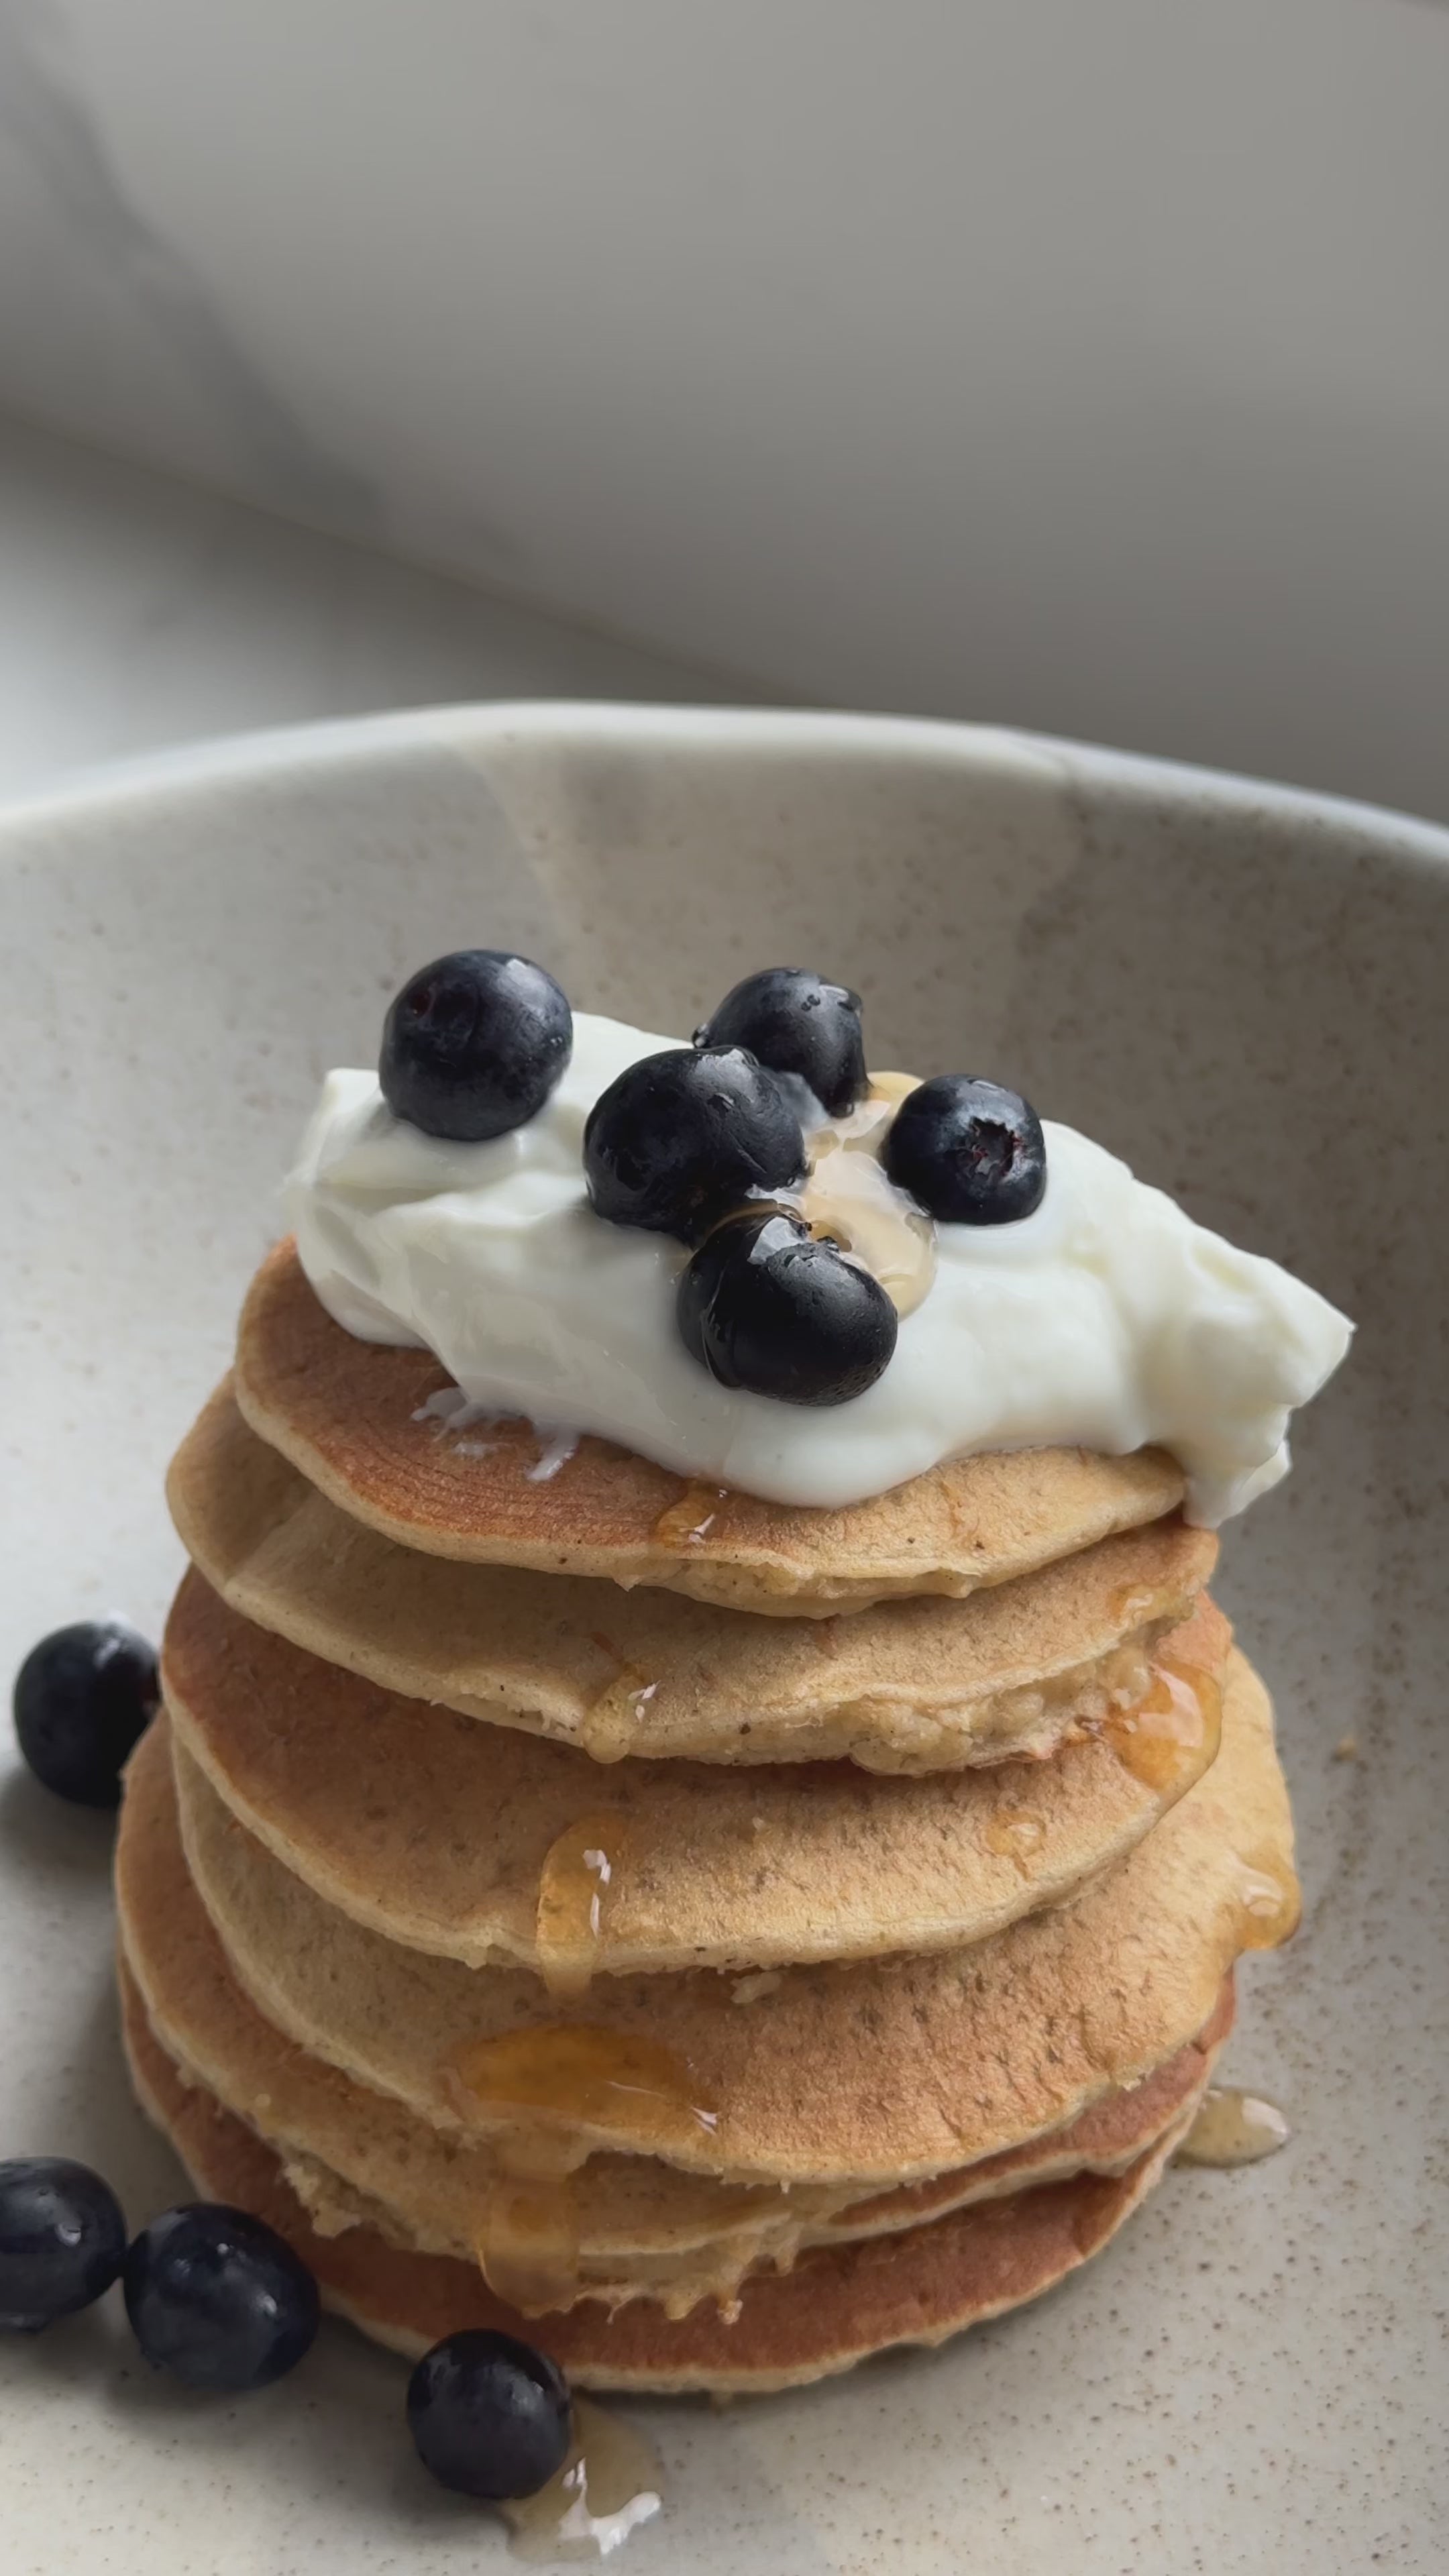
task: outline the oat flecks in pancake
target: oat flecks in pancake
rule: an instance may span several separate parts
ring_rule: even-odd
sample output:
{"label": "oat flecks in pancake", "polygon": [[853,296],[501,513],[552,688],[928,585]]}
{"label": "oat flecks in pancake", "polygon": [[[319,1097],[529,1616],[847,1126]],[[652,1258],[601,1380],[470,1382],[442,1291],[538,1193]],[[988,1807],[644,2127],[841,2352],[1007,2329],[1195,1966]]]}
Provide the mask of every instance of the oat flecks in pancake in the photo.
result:
{"label": "oat flecks in pancake", "polygon": [[[717,2129],[670,2141],[669,2161],[743,2180],[858,2178],[862,2187],[902,2182],[984,2156],[1074,2117],[1110,2087],[1137,2081],[1205,2026],[1223,1977],[1242,1950],[1286,1935],[1296,1902],[1290,1820],[1264,1688],[1237,1654],[1230,1659],[1219,1760],[1123,1863],[1069,1904],[1029,1918],[969,1950],[937,1956],[785,1970],[771,1991],[746,2009],[734,2004],[731,1982],[714,1975],[610,1979],[606,2006],[554,2004],[524,1971],[472,1970],[392,1944],[325,1905],[238,1825],[179,1745],[175,1757],[187,1862],[239,1978],[265,2015],[303,2046],[444,2126],[459,2118],[444,2070],[465,2043],[525,2027],[580,2021],[667,2047],[718,2111]],[[637,2134],[581,2128],[599,2144],[656,2147],[646,2123]],[[1276,1922],[1257,1911],[1281,1889]]]}
{"label": "oat flecks in pancake", "polygon": [[[1213,1758],[1212,1729],[1159,1787],[1137,1779],[1104,1741],[1088,1736],[1045,1761],[903,1778],[868,1774],[847,1763],[720,1770],[685,1762],[629,1761],[603,1773],[582,1754],[387,1692],[298,1649],[237,1615],[193,1569],[182,1582],[162,1648],[165,1695],[180,1740],[242,1822],[321,1897],[387,1937],[470,1965],[538,1965],[536,1922],[540,1876],[553,1843],[579,1820],[598,1819],[613,1869],[594,1970],[599,1974],[753,1967],[973,1944],[1040,1906],[1059,1902],[1132,1847]],[[1220,1671],[1230,1642],[1227,1623],[1206,1598],[1159,1650],[1175,1664]],[[734,1625],[735,1616],[666,1601],[667,1612]]]}
{"label": "oat flecks in pancake", "polygon": [[963,1600],[928,1597],[893,1601],[832,1621],[761,1619],[644,1587],[631,1593],[598,1579],[467,1564],[404,1549],[348,1518],[249,1430],[225,1388],[208,1405],[174,1460],[168,1488],[179,1533],[201,1570],[238,1611],[328,1661],[408,1695],[551,1736],[607,1760],[623,1755],[736,1763],[851,1758],[869,1769],[922,1771],[1051,1750],[1100,1691],[1132,1680],[1152,1639],[1186,1615],[1216,1561],[1217,1540],[1171,1516],[1105,1539],[1021,1579]]}
{"label": "oat flecks in pancake", "polygon": [[[348,2192],[388,2212],[383,2230],[432,2252],[468,2252],[497,2171],[488,2141],[437,2131],[392,2098],[372,2092],[297,2047],[266,2021],[237,1984],[184,1865],[169,1763],[154,1745],[132,1768],[118,1836],[116,1876],[124,1975],[134,1979],[153,2030],[178,2064],[289,2159],[312,2158],[334,2180],[327,2206],[351,2222]],[[752,2263],[790,2257],[801,2241],[886,2232],[972,2200],[1082,2170],[1119,2171],[1148,2148],[1203,2087],[1232,2020],[1232,1990],[1227,1981],[1204,2031],[1133,2090],[1110,2093],[1065,2127],[971,2166],[858,2202],[848,2186],[741,2190],[638,2156],[593,2157],[572,2181],[580,2244],[589,2277],[606,2279],[614,2296],[643,2294],[668,2279],[729,2292]]]}
{"label": "oat flecks in pancake", "polygon": [[763,2393],[845,2370],[870,2353],[901,2343],[933,2344],[1043,2292],[1103,2247],[1160,2176],[1182,2124],[1120,2178],[1084,2177],[979,2205],[902,2234],[808,2252],[787,2275],[759,2274],[744,2286],[738,2318],[728,2324],[706,2305],[676,2323],[652,2302],[635,2302],[613,2316],[592,2301],[538,2324],[526,2322],[489,2293],[475,2266],[397,2249],[360,2227],[330,2238],[316,2234],[272,2151],[201,2088],[186,2085],[133,2001],[125,2016],[127,2046],[139,2099],[176,2148],[200,2192],[249,2208],[279,2229],[315,2273],[327,2303],[394,2348],[413,2355],[464,2326],[491,2326],[545,2345],[577,2386],[622,2391]]}
{"label": "oat flecks in pancake", "polygon": [[[317,1301],[289,1240],[273,1250],[252,1284],[240,1321],[236,1397],[250,1425],[342,1509],[407,1546],[440,1555],[657,1586],[760,1611],[821,1613],[895,1595],[960,1594],[1001,1582],[1177,1508],[1186,1487],[1180,1467],[1159,1450],[1113,1460],[1075,1449],[983,1456],[939,1468],[880,1497],[840,1511],[793,1509],[741,1494],[688,1487],[682,1478],[590,1435],[553,1477],[530,1480],[540,1443],[526,1422],[504,1422],[461,1450],[421,1409],[449,1380],[430,1354],[363,1343],[336,1325]],[[697,1491],[699,1511],[677,1507]]]}

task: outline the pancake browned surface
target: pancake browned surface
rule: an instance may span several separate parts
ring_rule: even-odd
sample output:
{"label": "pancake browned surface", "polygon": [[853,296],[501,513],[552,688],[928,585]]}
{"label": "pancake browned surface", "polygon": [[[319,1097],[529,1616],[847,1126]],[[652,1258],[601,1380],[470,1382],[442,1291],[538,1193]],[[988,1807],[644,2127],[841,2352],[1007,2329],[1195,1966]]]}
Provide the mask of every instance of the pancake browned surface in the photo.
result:
{"label": "pancake browned surface", "polygon": [[759,1611],[819,1614],[896,1595],[963,1594],[1010,1579],[1177,1508],[1186,1487],[1181,1468],[1158,1449],[1112,1460],[1075,1449],[985,1455],[953,1463],[843,1511],[801,1510],[687,1481],[611,1444],[587,1435],[555,1476],[536,1477],[541,1444],[527,1423],[507,1420],[460,1446],[422,1409],[450,1380],[429,1353],[361,1343],[325,1314],[288,1240],[273,1250],[251,1286],[240,1321],[236,1397],[251,1426],[342,1509],[408,1547],[449,1557],[656,1586]]}
{"label": "pancake browned surface", "polygon": [[929,1597],[885,1603],[844,1619],[761,1621],[747,1613],[585,1578],[457,1563],[402,1549],[342,1514],[248,1429],[224,1389],[208,1406],[174,1461],[168,1488],[179,1532],[203,1573],[241,1612],[323,1658],[406,1694],[552,1736],[604,1760],[627,1755],[741,1763],[852,1758],[869,1769],[919,1771],[1049,1751],[1076,1723],[1146,1686],[1145,1657],[1156,1638],[1186,1615],[1216,1561],[1217,1540],[1170,1515],[965,1601]]}
{"label": "pancake browned surface", "polygon": [[[117,1845],[117,1891],[125,1974],[135,1978],[151,2028],[179,2067],[273,2144],[323,2232],[354,2221],[363,2203],[383,2232],[432,2252],[477,2253],[499,2173],[488,2141],[440,2131],[300,2050],[267,2022],[238,1987],[185,1868],[168,1764],[154,1745],[133,1765]],[[568,2183],[579,2248],[579,2296],[657,2296],[683,2313],[702,2295],[728,2296],[754,2264],[791,2259],[800,2244],[890,2231],[983,2197],[1086,2170],[1120,2172],[1178,2120],[1201,2091],[1232,2018],[1231,1985],[1224,1987],[1205,2031],[1133,2091],[1108,2094],[1068,2127],[924,2184],[854,2201],[848,2189],[740,2190],[680,2172],[652,2158],[606,2154],[590,2160]]]}
{"label": "pancake browned surface", "polygon": [[[393,1940],[479,1965],[540,1966],[537,1927],[541,1874],[561,1836],[608,1851],[611,1878],[590,1963],[596,1974],[775,1965],[972,1944],[1072,1890],[1126,1853],[1208,1766],[1218,1744],[1212,1687],[1192,1693],[1187,1676],[1220,1674],[1229,1646],[1228,1624],[1207,1600],[1160,1644],[1142,1746],[1160,1757],[1132,1769],[1112,1746],[1138,1743],[1120,1728],[1064,1746],[1051,1761],[903,1777],[872,1776],[847,1763],[726,1769],[634,1759],[601,1774],[585,1755],[381,1690],[240,1618],[191,1570],[172,1609],[163,1650],[164,1689],[178,1736],[240,1821],[323,1898]],[[713,1621],[738,1617],[671,1602],[666,1608]]]}
{"label": "pancake browned surface", "polygon": [[475,2266],[394,2247],[378,2232],[358,2227],[328,2238],[315,2232],[272,2151],[202,2088],[187,2084],[151,2032],[133,1994],[124,2016],[127,2045],[139,2099],[176,2147],[199,2192],[250,2209],[280,2230],[318,2278],[326,2302],[381,2340],[412,2355],[458,2329],[481,2325],[523,2335],[548,2349],[578,2386],[619,2391],[762,2393],[842,2371],[873,2352],[901,2343],[933,2344],[1043,2292],[1104,2246],[1158,2178],[1182,2129],[1180,2124],[1121,2178],[1089,2176],[991,2201],[900,2234],[806,2252],[788,2275],[758,2274],[744,2285],[738,2317],[729,2323],[707,2305],[673,2322],[651,2301],[636,2301],[613,2316],[594,2301],[530,2324],[492,2295]]}
{"label": "pancake browned surface", "polygon": [[1284,1939],[1297,1914],[1290,1822],[1265,1690],[1236,1653],[1230,1660],[1219,1760],[1126,1860],[1069,1904],[1031,1917],[964,1952],[780,1971],[752,2003],[738,2003],[733,1982],[712,1973],[608,1980],[606,2002],[560,2005],[523,1971],[475,1970],[389,1942],[325,1904],[235,1821],[190,1757],[174,1747],[187,1862],[240,1980],[264,2014],[307,2049],[441,2125],[515,2122],[540,2107],[525,2078],[479,2108],[458,2077],[483,2081],[525,2034],[524,2060],[559,2062],[559,2033],[604,2033],[567,2046],[662,2050],[679,2077],[681,2116],[661,2138],[651,2096],[616,2089],[607,2113],[579,2117],[575,2134],[595,2144],[657,2152],[688,2168],[748,2180],[859,2180],[862,2188],[908,2181],[1000,2150],[1072,2118],[1111,2087],[1135,2083],[1204,2028],[1224,1976],[1242,1950]]}

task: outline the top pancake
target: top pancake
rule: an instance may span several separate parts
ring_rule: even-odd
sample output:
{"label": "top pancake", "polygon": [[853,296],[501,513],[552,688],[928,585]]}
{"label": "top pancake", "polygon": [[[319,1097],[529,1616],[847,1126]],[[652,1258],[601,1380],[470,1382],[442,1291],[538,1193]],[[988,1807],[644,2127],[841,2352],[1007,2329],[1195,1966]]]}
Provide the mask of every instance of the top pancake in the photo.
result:
{"label": "top pancake", "polygon": [[593,1578],[462,1563],[402,1548],[340,1512],[248,1428],[224,1388],[206,1408],[174,1459],[167,1488],[180,1536],[202,1572],[233,1609],[321,1658],[409,1696],[561,1741],[604,1762],[630,1756],[755,1765],[848,1757],[869,1770],[927,1772],[1051,1751],[1084,1722],[1148,1687],[1147,1659],[1160,1634],[1188,1615],[1217,1555],[1216,1539],[1172,1516],[1100,1541],[1059,1563],[967,1599],[889,1600],[842,1620],[768,1620],[644,1587],[629,1593]]}
{"label": "top pancake", "polygon": [[255,1278],[241,1315],[236,1366],[236,1399],[252,1428],[343,1510],[406,1546],[435,1555],[648,1585],[758,1612],[815,1617],[901,1595],[962,1595],[1014,1578],[1177,1508],[1186,1487],[1181,1468],[1159,1449],[1111,1459],[1076,1449],[996,1453],[946,1464],[879,1497],[841,1510],[806,1510],[694,1484],[590,1434],[553,1473],[530,1424],[516,1420],[490,1424],[485,1438],[454,1439],[426,1406],[450,1381],[430,1353],[363,1343],[331,1320],[313,1293],[290,1240],[276,1247]]}

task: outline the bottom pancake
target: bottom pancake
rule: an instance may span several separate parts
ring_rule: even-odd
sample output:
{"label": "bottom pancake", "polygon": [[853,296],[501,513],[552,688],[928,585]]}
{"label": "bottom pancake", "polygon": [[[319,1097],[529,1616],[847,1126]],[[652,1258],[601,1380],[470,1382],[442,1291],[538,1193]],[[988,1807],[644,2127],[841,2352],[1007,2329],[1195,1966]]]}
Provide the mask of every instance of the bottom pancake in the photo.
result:
{"label": "bottom pancake", "polygon": [[277,2228],[314,2272],[326,2303],[378,2340],[411,2356],[462,2327],[493,2327],[543,2344],[580,2388],[660,2393],[760,2394],[842,2372],[872,2354],[903,2344],[932,2345],[1041,2294],[1104,2247],[1157,2181],[1192,2117],[1192,2109],[1123,2175],[1086,2175],[976,2205],[902,2233],[807,2251],[787,2275],[759,2274],[745,2283],[733,2323],[707,2305],[673,2322],[653,2302],[636,2301],[613,2317],[590,2301],[563,2315],[528,2322],[489,2291],[477,2269],[454,2258],[404,2252],[365,2226],[328,2238],[316,2233],[273,2152],[200,2086],[189,2085],[154,2036],[133,1989],[124,1998],[125,2038],[138,2098],[171,2141],[200,2192],[252,2211]]}

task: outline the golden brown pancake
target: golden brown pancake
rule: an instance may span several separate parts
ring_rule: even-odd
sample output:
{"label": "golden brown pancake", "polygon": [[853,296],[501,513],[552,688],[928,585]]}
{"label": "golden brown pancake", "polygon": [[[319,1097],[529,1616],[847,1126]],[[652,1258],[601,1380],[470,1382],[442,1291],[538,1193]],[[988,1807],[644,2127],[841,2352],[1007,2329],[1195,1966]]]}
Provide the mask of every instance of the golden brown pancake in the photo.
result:
{"label": "golden brown pancake", "polygon": [[[658,2154],[684,2168],[744,2181],[858,2181],[864,2193],[993,2154],[1073,2118],[1110,2088],[1137,2082],[1201,2031],[1237,1955],[1284,1939],[1297,1915],[1290,1818],[1264,1688],[1236,1653],[1230,1661],[1219,1760],[1125,1861],[1069,1904],[1028,1918],[964,1952],[782,1970],[752,2002],[716,1973],[610,1979],[602,1997],[559,2003],[524,1971],[469,1968],[389,1942],[322,1902],[236,1821],[179,1744],[174,1758],[187,1863],[240,1982],[265,2016],[307,2050],[441,2126],[554,2124],[587,2144]],[[165,1762],[167,1737],[160,1725],[137,1760]]]}
{"label": "golden brown pancake", "polygon": [[[906,1777],[871,1776],[849,1763],[719,1769],[686,1762],[630,1760],[602,1773],[585,1755],[385,1691],[250,1624],[190,1571],[172,1609],[163,1650],[164,1688],[177,1736],[242,1823],[322,1898],[389,1938],[469,1965],[581,1966],[598,1974],[757,1967],[972,1944],[1041,1906],[1058,1902],[1132,1848],[1214,1757],[1217,1690],[1231,1632],[1204,1595],[1191,1619],[1162,1639],[1147,1704],[1135,1719],[1063,1747],[1052,1760]],[[579,1855],[604,1851],[611,1874],[593,1941],[586,1912],[599,1887]],[[657,1598],[669,1614],[737,1624],[740,1616]],[[538,1944],[541,1879],[554,1889],[563,1871],[564,1917],[544,1898],[545,1953]],[[970,1614],[970,1605],[924,1604],[931,1613]],[[862,1613],[855,1631],[893,1612]]]}
{"label": "golden brown pancake", "polygon": [[[501,2179],[490,2141],[440,2131],[303,2052],[265,2021],[238,1986],[184,1866],[168,1764],[147,1759],[134,1766],[116,1848],[123,1980],[133,1979],[153,2031],[181,2069],[276,2147],[292,2183],[325,2233],[365,2218],[394,2240],[463,2257],[489,2245],[488,2214]],[[1229,1982],[1204,2032],[1134,2090],[1106,2095],[1066,2128],[969,2167],[859,2202],[847,2189],[733,2189],[641,2156],[594,2157],[566,2183],[577,2240],[577,2292],[616,2303],[635,2295],[657,2296],[671,2312],[686,2313],[701,2295],[729,2296],[747,2271],[763,2261],[789,2261],[801,2244],[890,2231],[978,2199],[1087,2170],[1120,2173],[1178,2121],[1201,2092],[1233,2018]]]}
{"label": "golden brown pancake", "polygon": [[539,1477],[540,1443],[528,1423],[505,1420],[486,1439],[457,1442],[423,1408],[450,1380],[430,1354],[360,1342],[325,1314],[288,1240],[273,1250],[252,1284],[240,1319],[235,1397],[250,1426],[345,1512],[407,1547],[445,1557],[657,1587],[760,1612],[818,1616],[899,1595],[962,1595],[1009,1580],[1176,1509],[1186,1489],[1181,1468],[1160,1449],[1112,1459],[1075,1449],[985,1455],[945,1465],[880,1496],[839,1511],[793,1508],[687,1481],[613,1444],[587,1435],[556,1475]]}
{"label": "golden brown pancake", "polygon": [[224,1390],[209,1405],[174,1461],[168,1490],[182,1541],[215,1588],[250,1619],[386,1687],[555,1738],[610,1762],[623,1755],[739,1763],[850,1758],[871,1769],[917,1771],[1047,1752],[1112,1695],[1141,1694],[1151,1644],[1188,1613],[1217,1556],[1216,1538],[1172,1516],[1106,1539],[1040,1571],[965,1601],[929,1597],[885,1603],[846,1619],[776,1620],[587,1578],[466,1564],[403,1549],[349,1519],[249,1430]]}
{"label": "golden brown pancake", "polygon": [[329,2238],[315,2232],[272,2151],[202,2088],[187,2084],[153,2035],[133,1997],[124,2016],[127,2048],[141,2104],[174,2144],[199,2192],[254,2211],[284,2235],[317,2277],[326,2302],[378,2339],[412,2356],[461,2327],[486,2326],[522,2335],[549,2350],[576,2386],[623,2391],[749,2393],[780,2389],[844,2370],[869,2354],[897,2344],[932,2344],[1040,2294],[1103,2247],[1160,2176],[1187,2119],[1121,2177],[1085,2177],[983,2203],[899,2234],[806,2252],[788,2274],[758,2273],[743,2286],[738,2316],[730,2323],[706,2303],[674,2322],[652,2301],[636,2301],[613,2315],[593,2300],[531,2324],[491,2294],[475,2265],[397,2248],[376,2231],[358,2227]]}

